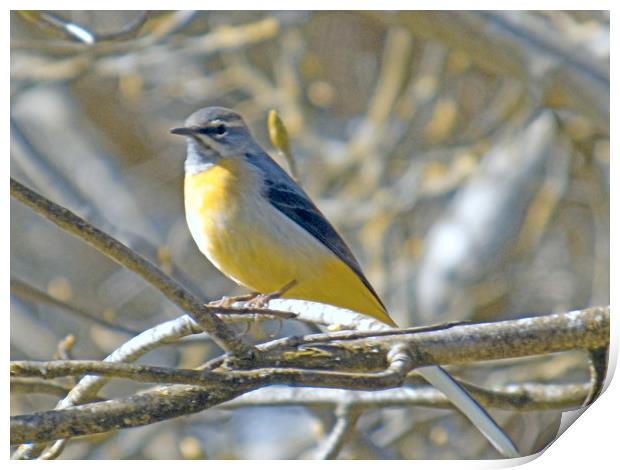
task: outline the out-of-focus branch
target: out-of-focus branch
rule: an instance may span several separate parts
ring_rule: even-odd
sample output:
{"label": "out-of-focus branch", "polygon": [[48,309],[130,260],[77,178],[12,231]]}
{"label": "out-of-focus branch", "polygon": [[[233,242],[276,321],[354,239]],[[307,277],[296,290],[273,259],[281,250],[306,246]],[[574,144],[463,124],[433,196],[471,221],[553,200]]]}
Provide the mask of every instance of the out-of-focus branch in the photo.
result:
{"label": "out-of-focus branch", "polygon": [[336,459],[343,448],[352,437],[355,432],[355,427],[360,415],[359,411],[347,403],[342,403],[337,406],[335,411],[336,421],[330,433],[319,446],[315,452],[314,459],[325,460]]}
{"label": "out-of-focus branch", "polygon": [[18,11],[21,17],[37,25],[48,29],[52,29],[84,44],[91,45],[101,41],[122,40],[130,38],[134,36],[144,24],[148,18],[148,11],[139,12],[133,19],[116,31],[104,33],[97,33],[89,30],[87,27],[65,19],[57,15],[43,11],[23,11]]}
{"label": "out-of-focus branch", "polygon": [[[517,236],[525,214],[535,194],[535,189],[547,164],[555,158],[561,159],[568,150],[566,143],[557,133],[557,123],[551,110],[534,113],[520,135],[509,136],[497,142],[484,156],[472,177],[456,192],[443,216],[436,221],[426,236],[426,249],[420,263],[416,284],[418,308],[416,312],[421,318],[422,322],[468,318],[473,306],[467,288],[484,272],[507,256],[507,249]],[[448,243],[454,248],[445,250]],[[451,240],[458,240],[458,244],[453,244]],[[502,182],[501,186],[497,184],[499,178]]]}
{"label": "out-of-focus branch", "polygon": [[[203,59],[207,56],[222,52],[231,51],[249,46],[275,37],[279,31],[279,22],[272,16],[257,21],[233,27],[220,28],[198,37],[182,37],[172,45],[167,43],[157,44],[164,36],[170,34],[171,30],[166,29],[144,37],[122,42],[97,42],[88,46],[74,42],[50,43],[27,41],[23,42],[15,41],[11,44],[14,49],[49,49],[75,53],[67,58],[60,60],[42,54],[24,53],[16,57],[11,69],[11,79],[21,79],[47,81],[68,80],[92,68],[104,75],[122,75],[127,73],[128,63],[135,70],[148,66],[152,66],[154,62],[169,61],[172,57],[180,55],[187,57],[197,54]],[[171,25],[173,30],[186,23],[193,13],[178,12],[181,17]]]}
{"label": "out-of-focus branch", "polygon": [[[384,134],[396,101],[401,91],[406,75],[408,60],[410,56],[412,42],[410,32],[403,28],[395,27],[388,30],[384,52],[384,57],[375,89],[368,105],[368,109],[365,117],[350,140],[347,150],[347,164],[360,159],[362,156],[379,152],[386,152],[382,144],[386,143],[382,136]],[[378,177],[381,170],[381,165],[378,160],[372,159],[365,161],[365,171],[359,174],[358,178],[368,178],[356,186],[363,191],[373,187],[374,179]]]}
{"label": "out-of-focus branch", "polygon": [[17,164],[27,176],[36,186],[46,188],[50,191],[50,196],[69,206],[91,218],[92,218],[92,207],[79,190],[63,173],[50,163],[49,159],[39,152],[25,134],[16,120],[12,116],[10,120],[11,146],[11,156],[15,158]]}
{"label": "out-of-focus branch", "polygon": [[210,334],[215,342],[225,350],[238,356],[247,358],[253,356],[253,348],[241,340],[215,315],[217,308],[205,306],[199,299],[167,275],[160,269],[115,239],[93,226],[70,211],[52,202],[11,178],[11,195],[41,214],[63,229],[79,237],[115,261],[138,274],[144,279],[162,292],[168,299],[187,312]]}
{"label": "out-of-focus branch", "polygon": [[31,394],[36,393],[59,396],[66,395],[71,389],[67,387],[50,381],[33,378],[26,378],[12,377],[10,383],[10,389],[11,393],[24,394]]}
{"label": "out-of-focus branch", "polygon": [[154,61],[164,61],[172,55],[180,54],[186,56],[198,55],[202,58],[221,52],[228,52],[243,48],[272,38],[278,34],[280,25],[276,18],[269,16],[256,21],[232,27],[217,28],[206,34],[194,37],[182,37],[172,48],[168,43],[148,48],[136,47],[130,43],[122,44],[127,53],[120,56],[108,55],[100,59],[96,65],[97,70],[105,74],[115,74],[126,73],[126,64],[130,61],[135,67],[152,66]]}
{"label": "out-of-focus branch", "polygon": [[80,317],[85,318],[112,330],[121,332],[125,334],[138,335],[139,332],[127,328],[122,325],[118,325],[111,323],[100,317],[87,311],[57,299],[43,291],[27,283],[17,279],[11,279],[10,284],[10,291],[12,295],[15,295],[25,300],[51,305],[62,309],[70,313]]}
{"label": "out-of-focus branch", "polygon": [[582,47],[564,37],[560,37],[546,26],[541,19],[528,12],[494,12],[417,11],[392,14],[380,12],[365,13],[383,21],[406,26],[414,34],[442,42],[449,48],[465,52],[477,65],[495,74],[516,78],[532,92],[542,90],[546,103],[555,107],[568,107],[579,113],[586,113],[604,129],[609,129],[610,80],[607,66],[594,58],[586,51],[577,54],[574,49]]}
{"label": "out-of-focus branch", "polygon": [[[79,188],[50,162],[50,157],[39,151],[23,132],[21,127],[15,119],[11,117],[11,152],[20,167],[38,188],[43,188],[50,193],[50,197],[56,199],[58,203],[69,207],[97,225],[105,232],[127,244],[129,248],[139,252],[155,263],[161,263],[160,248],[145,238],[133,232],[120,228],[116,225],[111,223],[99,209],[85,197]],[[169,273],[185,285],[192,285],[179,268],[169,261]]]}
{"label": "out-of-focus branch", "polygon": [[[218,406],[222,409],[235,409],[243,407],[269,406],[296,406],[331,407],[340,403],[351,403],[364,409],[407,406],[419,406],[437,408],[453,408],[452,403],[439,391],[430,385],[421,385],[413,380],[414,375],[410,375],[406,381],[415,383],[402,388],[372,392],[362,391],[307,388],[273,387],[253,391]],[[559,384],[514,384],[495,387],[488,389],[459,381],[482,406],[506,410],[525,411],[552,409],[574,409],[583,405],[591,388],[589,383]]]}

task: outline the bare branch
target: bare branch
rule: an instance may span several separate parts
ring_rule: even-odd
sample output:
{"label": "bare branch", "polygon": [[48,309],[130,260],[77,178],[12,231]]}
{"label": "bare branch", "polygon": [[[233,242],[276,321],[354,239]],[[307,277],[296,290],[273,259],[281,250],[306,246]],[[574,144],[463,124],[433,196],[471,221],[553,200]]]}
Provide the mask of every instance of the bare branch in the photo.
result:
{"label": "bare branch", "polygon": [[[395,331],[393,335],[349,341],[338,341],[338,333],[333,341],[322,335],[316,335],[317,343],[298,348],[289,346],[290,339],[277,340],[261,345],[256,365],[271,364],[286,352],[286,364],[291,367],[327,367],[338,369],[344,363],[350,368],[362,370],[380,369],[385,366],[385,356],[392,344],[401,342],[409,348],[417,367],[436,364],[455,364],[538,355],[574,349],[590,349],[604,346],[609,340],[609,307],[594,307],[572,312],[488,323],[458,325],[443,329],[406,334]],[[269,304],[284,309],[284,302],[275,300]],[[307,336],[302,341],[312,342],[313,336]],[[300,318],[304,318],[304,314],[300,312]],[[326,343],[330,346],[322,347]]]}
{"label": "bare branch", "polygon": [[[184,370],[180,372],[165,371],[179,380],[208,383],[208,387],[183,387],[176,385],[138,394],[131,397],[87,405],[78,406],[63,410],[57,410],[13,417],[11,424],[11,442],[15,444],[26,442],[33,443],[90,434],[143,425],[197,412],[233,398],[250,390],[272,383],[284,383],[294,386],[300,386],[321,383],[328,387],[363,389],[373,388],[380,389],[395,387],[402,383],[412,364],[400,348],[394,347],[390,365],[383,371],[373,374],[336,373],[328,371],[312,371],[289,369],[277,369],[249,371],[235,371],[233,377],[225,373],[190,371]],[[161,368],[100,362],[91,369],[114,369],[115,374],[125,374],[125,366],[144,367],[142,377],[163,376]]]}
{"label": "bare branch", "polygon": [[481,67],[493,73],[515,78],[532,90],[542,90],[549,105],[557,107],[567,106],[578,112],[585,112],[604,129],[609,129],[609,73],[604,64],[585,51],[574,52],[582,46],[571,42],[565,37],[558,38],[542,21],[528,12],[465,12],[417,11],[386,15],[378,12],[364,13],[388,22],[407,26],[413,34],[440,41],[450,48],[464,52]]}
{"label": "bare branch", "polygon": [[274,382],[281,382],[296,386],[320,383],[327,387],[338,386],[355,389],[363,389],[368,386],[382,388],[398,385],[414,365],[401,345],[397,344],[391,348],[388,368],[384,372],[372,373],[355,373],[299,369],[268,368],[243,371],[221,370],[216,371],[183,369],[100,361],[77,360],[59,361],[11,361],[11,375],[15,377],[35,377],[52,378],[68,376],[77,376],[86,374],[125,378],[141,382],[199,385],[208,388],[250,386],[254,387]]}
{"label": "bare branch", "polygon": [[43,291],[27,283],[17,279],[10,279],[10,290],[11,294],[33,302],[46,304],[61,308],[65,311],[80,317],[85,318],[109,329],[132,335],[138,335],[140,332],[132,330],[121,325],[117,325],[109,322],[102,318],[85,310],[79,308],[57,299]]}
{"label": "bare branch", "polygon": [[[148,352],[153,350],[160,346],[172,343],[186,336],[197,333],[202,331],[189,315],[184,315],[178,318],[156,326],[143,332],[130,340],[106,357],[105,361],[114,362],[132,362]],[[56,409],[62,409],[74,406],[92,399],[103,386],[108,383],[109,378],[104,376],[95,376],[91,375],[82,378],[74,388],[57,404]],[[12,458],[25,459],[32,458],[43,450],[42,444],[24,444],[17,449]],[[53,444],[59,446],[63,445],[61,440]]]}
{"label": "bare branch", "polygon": [[240,339],[209,309],[195,296],[167,275],[160,269],[115,239],[93,226],[70,211],[52,202],[11,178],[11,195],[41,214],[63,229],[79,237],[115,261],[138,274],[145,280],[158,289],[171,301],[191,315],[212,337],[219,346],[241,358],[248,358],[253,356],[253,347],[247,344]]}
{"label": "bare branch", "polygon": [[149,392],[141,393],[127,398],[86,405],[82,405],[63,410],[50,411],[15,417],[12,438],[12,443],[17,444],[25,442],[35,443],[102,432],[148,424],[198,412],[239,395],[244,391],[222,390],[214,391],[201,387],[176,385]]}
{"label": "bare branch", "polygon": [[[204,385],[200,388],[173,386],[123,399],[12,418],[12,443],[35,442],[75,436],[146,424],[198,411],[227,401],[256,388],[277,384],[363,390],[379,390],[400,386],[413,366],[429,365],[434,358],[438,363],[467,362],[521,356],[605,345],[609,340],[609,308],[593,308],[582,311],[525,319],[474,325],[462,325],[442,330],[348,341],[337,340],[294,348],[284,347],[277,350],[278,342],[272,342],[270,348],[263,348],[258,362],[272,361],[279,366],[252,370],[193,370],[91,361],[62,361],[43,363],[12,363],[12,372],[50,377],[61,375],[103,374],[143,381],[162,381]],[[311,367],[323,370],[307,370]],[[366,372],[375,369],[376,373]]]}
{"label": "bare branch", "polygon": [[79,42],[91,46],[98,42],[102,41],[121,40],[133,37],[145,23],[148,18],[148,12],[144,11],[138,12],[138,15],[117,31],[105,33],[95,33],[84,26],[65,19],[57,15],[44,11],[32,12],[18,11],[23,18],[34,23],[38,26],[55,30],[62,34]]}
{"label": "bare branch", "polygon": [[[331,407],[340,403],[351,403],[358,407],[366,409],[407,406],[420,406],[447,409],[453,408],[452,403],[439,391],[432,386],[422,385],[411,375],[406,379],[407,386],[402,388],[378,391],[363,391],[309,388],[272,387],[249,392],[217,407],[223,409],[234,409],[243,407],[268,406],[296,406]],[[585,401],[591,387],[588,383],[560,384],[513,384],[487,389],[460,381],[480,404],[486,407],[517,411],[526,411],[552,409],[574,409],[580,407]]]}

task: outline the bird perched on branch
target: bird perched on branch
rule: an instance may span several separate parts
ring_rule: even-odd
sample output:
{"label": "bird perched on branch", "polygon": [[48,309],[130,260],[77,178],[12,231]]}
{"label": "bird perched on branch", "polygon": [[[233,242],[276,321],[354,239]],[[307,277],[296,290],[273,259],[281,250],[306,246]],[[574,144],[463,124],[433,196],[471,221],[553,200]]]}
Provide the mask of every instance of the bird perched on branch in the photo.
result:
{"label": "bird perched on branch", "polygon": [[224,108],[212,107],[200,110],[190,116],[183,127],[172,129],[172,133],[187,136],[187,157],[185,163],[185,205],[187,221],[192,235],[202,253],[223,273],[234,281],[256,292],[265,293],[277,291],[292,281],[297,281],[282,296],[336,305],[368,315],[395,327],[378,295],[364,275],[358,262],[344,241],[297,183],[257,144],[241,117],[233,111]]}
{"label": "bird perched on branch", "polygon": [[[172,133],[186,137],[187,150],[184,191],[186,217],[190,231],[201,252],[224,274],[237,283],[259,293],[270,293],[294,283],[282,296],[334,305],[367,315],[391,326],[396,326],[379,297],[363,273],[359,263],[341,237],[302,189],[256,142],[240,115],[229,109],[217,107],[199,109],[187,119],[183,127],[171,129]],[[421,374],[442,391],[466,414],[504,455],[516,457],[516,449],[485,411],[440,367],[420,368]]]}

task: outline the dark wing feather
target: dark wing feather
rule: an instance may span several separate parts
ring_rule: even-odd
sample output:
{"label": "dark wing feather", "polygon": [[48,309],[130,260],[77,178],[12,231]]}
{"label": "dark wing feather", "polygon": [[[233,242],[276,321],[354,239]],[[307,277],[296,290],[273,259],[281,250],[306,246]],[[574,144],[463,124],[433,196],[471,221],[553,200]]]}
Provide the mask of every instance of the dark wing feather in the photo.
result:
{"label": "dark wing feather", "polygon": [[378,301],[385,308],[380,298],[364,275],[358,262],[344,241],[325,217],[305,193],[284,171],[281,167],[266,154],[258,155],[253,153],[246,155],[247,159],[263,171],[265,187],[265,194],[273,206],[313,236],[349,266]]}

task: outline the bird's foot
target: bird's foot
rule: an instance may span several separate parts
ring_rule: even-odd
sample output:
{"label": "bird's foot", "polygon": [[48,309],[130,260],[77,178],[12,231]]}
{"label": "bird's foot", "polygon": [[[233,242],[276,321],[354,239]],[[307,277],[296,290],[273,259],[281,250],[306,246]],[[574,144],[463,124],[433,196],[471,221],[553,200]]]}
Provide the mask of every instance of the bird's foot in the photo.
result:
{"label": "bird's foot", "polygon": [[270,300],[277,298],[281,296],[297,284],[297,280],[293,280],[285,285],[281,288],[273,292],[265,294],[256,292],[237,296],[224,296],[220,299],[208,303],[209,306],[228,308],[233,307],[236,302],[243,302],[245,308],[266,308]]}
{"label": "bird's foot", "polygon": [[224,296],[220,299],[210,302],[205,305],[216,307],[231,308],[237,302],[247,301],[249,297],[247,294],[242,296]]}
{"label": "bird's foot", "polygon": [[271,300],[277,298],[281,296],[297,284],[297,280],[293,280],[288,283],[279,289],[271,293],[266,294],[262,293],[255,293],[252,298],[247,301],[246,307],[253,308],[266,308]]}

